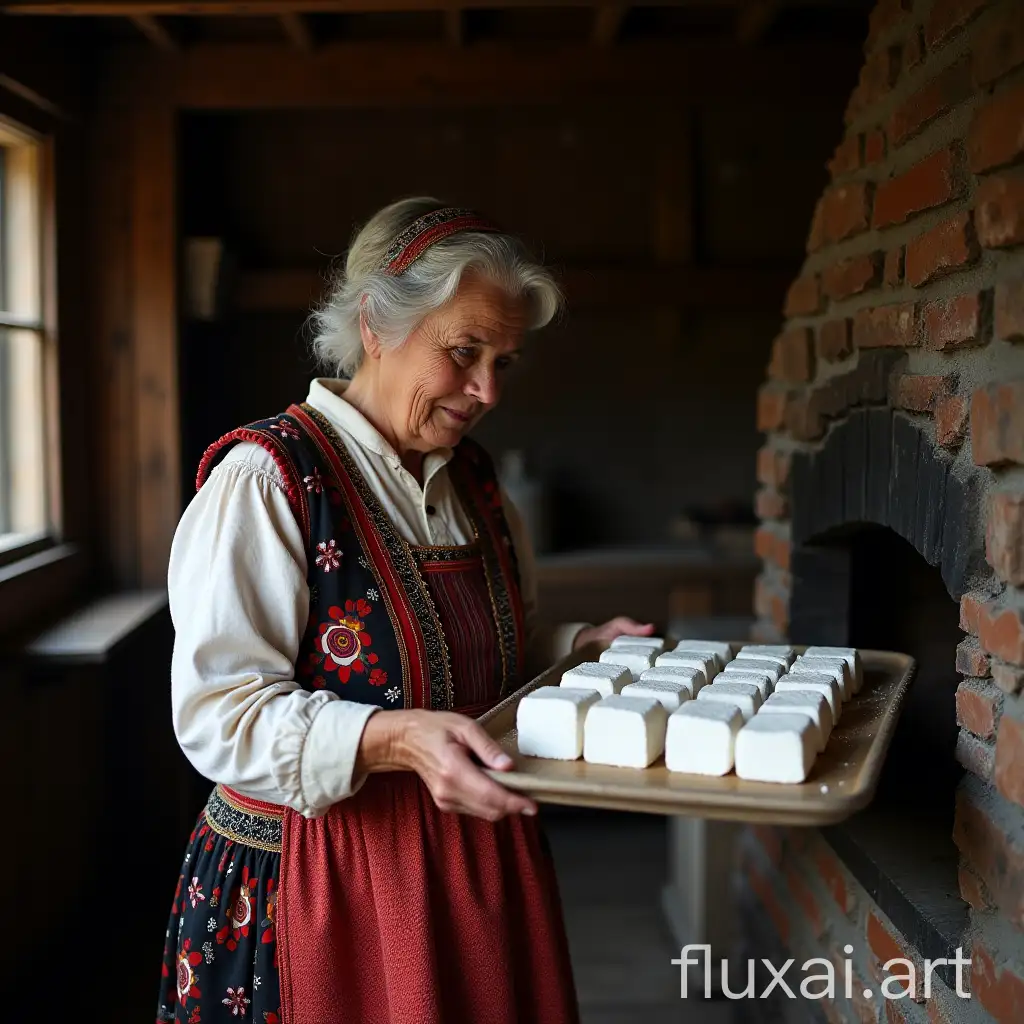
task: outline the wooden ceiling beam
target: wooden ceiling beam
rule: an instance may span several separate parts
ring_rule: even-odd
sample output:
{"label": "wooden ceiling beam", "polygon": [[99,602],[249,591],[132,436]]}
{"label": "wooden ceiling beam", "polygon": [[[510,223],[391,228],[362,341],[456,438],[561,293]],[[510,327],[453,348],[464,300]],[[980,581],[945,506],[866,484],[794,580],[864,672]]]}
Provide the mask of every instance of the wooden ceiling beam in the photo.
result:
{"label": "wooden ceiling beam", "polygon": [[755,97],[767,103],[806,94],[806,81],[817,83],[811,102],[839,102],[847,91],[860,60],[854,48],[816,42],[742,51],[732,40],[720,42],[654,43],[600,49],[589,43],[568,45],[525,45],[482,42],[456,50],[444,44],[345,42],[320,46],[311,54],[265,43],[195,44],[173,58],[127,46],[109,49],[103,70],[114,76],[117,88],[128,90],[145,81],[180,108],[229,110],[411,106],[483,106],[580,100],[595,102],[664,97],[678,104]]}
{"label": "wooden ceiling beam", "polygon": [[[0,10],[7,14],[65,16],[127,16],[138,15],[161,16],[279,16],[287,14],[397,12],[459,10],[465,0],[200,0],[83,0],[0,0]],[[690,6],[715,6],[732,10],[740,5],[743,0],[645,0],[645,6],[669,7]],[[519,9],[551,7],[547,0],[473,0],[472,7]],[[607,0],[559,0],[558,6],[588,8],[606,4]],[[832,5],[833,0],[808,0],[826,6]]]}
{"label": "wooden ceiling beam", "polygon": [[285,34],[291,45],[297,50],[304,53],[312,52],[315,44],[313,34],[307,19],[303,14],[294,12],[279,14],[279,19]]}
{"label": "wooden ceiling beam", "polygon": [[178,41],[167,27],[160,23],[157,17],[145,14],[134,14],[130,19],[139,31],[143,35],[158,49],[165,53],[174,54],[180,53],[182,48]]}
{"label": "wooden ceiling beam", "polygon": [[600,4],[595,11],[592,33],[592,42],[599,47],[607,47],[612,45],[618,37],[624,20],[629,10],[630,4],[626,2],[610,2]]}

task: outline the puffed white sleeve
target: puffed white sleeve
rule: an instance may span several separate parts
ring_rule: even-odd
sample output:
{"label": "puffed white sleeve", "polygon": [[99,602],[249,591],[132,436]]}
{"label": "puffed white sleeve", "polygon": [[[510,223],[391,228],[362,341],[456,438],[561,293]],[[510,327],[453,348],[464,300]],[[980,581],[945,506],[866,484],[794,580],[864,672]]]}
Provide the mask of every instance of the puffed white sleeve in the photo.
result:
{"label": "puffed white sleeve", "polygon": [[527,673],[531,678],[571,651],[577,634],[590,624],[585,622],[553,624],[544,621],[539,607],[535,557],[531,540],[516,506],[502,489],[502,505],[518,563],[526,633],[526,655]]}
{"label": "puffed white sleeve", "polygon": [[242,444],[231,450],[187,507],[173,539],[168,572],[169,604],[175,631],[171,680],[173,725],[180,747],[197,770],[212,781],[232,786],[252,797],[291,807],[308,817],[320,816],[334,803],[355,793],[364,779],[353,777],[356,756],[365,723],[376,707],[343,700],[330,691],[308,692],[294,678],[294,668],[309,611],[305,545],[272,458],[258,445]]}

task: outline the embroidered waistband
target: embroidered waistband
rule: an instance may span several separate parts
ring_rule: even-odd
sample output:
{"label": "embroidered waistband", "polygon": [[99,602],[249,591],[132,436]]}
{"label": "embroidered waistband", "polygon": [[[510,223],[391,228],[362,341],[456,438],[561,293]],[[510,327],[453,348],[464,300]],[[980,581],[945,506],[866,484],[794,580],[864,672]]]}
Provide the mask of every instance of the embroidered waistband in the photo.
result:
{"label": "embroidered waistband", "polygon": [[282,847],[282,826],[284,810],[281,806],[249,798],[223,785],[217,785],[211,794],[205,808],[205,817],[212,830],[236,843],[271,852],[280,852]]}

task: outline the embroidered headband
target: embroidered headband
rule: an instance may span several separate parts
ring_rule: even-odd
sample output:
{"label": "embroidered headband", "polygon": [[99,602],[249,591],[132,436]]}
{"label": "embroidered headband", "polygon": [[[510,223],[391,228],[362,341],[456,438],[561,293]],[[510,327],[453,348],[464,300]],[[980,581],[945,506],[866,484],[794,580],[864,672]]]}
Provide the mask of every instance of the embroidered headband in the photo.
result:
{"label": "embroidered headband", "polygon": [[439,241],[456,233],[467,231],[497,233],[499,229],[470,209],[447,207],[426,214],[413,221],[396,237],[380,262],[379,269],[389,276],[398,276],[406,270],[430,247]]}

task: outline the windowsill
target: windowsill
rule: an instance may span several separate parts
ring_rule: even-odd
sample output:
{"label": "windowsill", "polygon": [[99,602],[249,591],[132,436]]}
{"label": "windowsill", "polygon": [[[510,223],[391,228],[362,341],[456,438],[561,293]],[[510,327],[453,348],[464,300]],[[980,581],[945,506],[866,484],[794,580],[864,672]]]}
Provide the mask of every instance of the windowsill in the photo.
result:
{"label": "windowsill", "polygon": [[4,565],[0,565],[0,623],[5,637],[21,634],[44,625],[67,610],[85,575],[86,559],[83,550],[76,544],[56,544]]}

